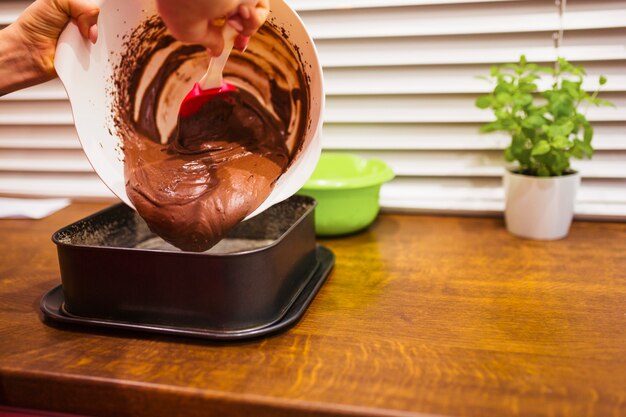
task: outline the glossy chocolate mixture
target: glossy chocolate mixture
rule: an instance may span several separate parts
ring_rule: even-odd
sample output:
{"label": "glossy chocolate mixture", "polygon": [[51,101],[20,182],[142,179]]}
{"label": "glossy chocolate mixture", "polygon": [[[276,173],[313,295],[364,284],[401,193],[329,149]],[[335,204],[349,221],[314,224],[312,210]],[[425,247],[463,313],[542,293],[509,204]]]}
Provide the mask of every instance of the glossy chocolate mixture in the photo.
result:
{"label": "glossy chocolate mixture", "polygon": [[125,41],[126,52],[114,72],[115,87],[114,102],[116,130],[123,140],[123,149],[127,194],[152,231],[179,248],[190,251],[205,251],[219,241],[225,233],[257,208],[269,195],[276,181],[286,169],[301,148],[308,117],[308,90],[297,51],[286,42],[283,33],[268,22],[252,40],[246,53],[233,53],[225,70],[225,78],[238,87],[237,91],[223,94],[209,101],[196,113],[188,117],[177,119],[179,104],[206,67],[207,59],[202,47],[180,44],[169,35],[160,19],[154,17],[141,24]]}

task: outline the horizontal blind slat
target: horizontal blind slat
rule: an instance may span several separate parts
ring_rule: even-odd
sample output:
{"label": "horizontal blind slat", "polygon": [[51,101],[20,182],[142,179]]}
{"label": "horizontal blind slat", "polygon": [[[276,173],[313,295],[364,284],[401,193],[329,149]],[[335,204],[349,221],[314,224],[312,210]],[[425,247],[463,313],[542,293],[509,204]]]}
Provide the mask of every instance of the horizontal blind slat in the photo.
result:
{"label": "horizontal blind slat", "polygon": [[73,125],[0,125],[0,149],[80,149],[80,143]]}
{"label": "horizontal blind slat", "polygon": [[0,26],[8,25],[17,19],[17,18],[22,12],[31,2],[26,0],[16,1],[12,1],[2,0],[0,3]]}
{"label": "horizontal blind slat", "polygon": [[75,199],[94,199],[112,201],[117,199],[109,189],[104,184],[95,173],[87,174],[46,174],[45,176],[20,173],[8,173],[0,172],[0,195],[31,197],[69,197]]}
{"label": "horizontal blind slat", "polygon": [[332,10],[351,9],[368,8],[391,7],[426,5],[457,4],[478,3],[490,2],[494,4],[521,0],[319,0],[315,1],[307,0],[287,0],[288,4],[297,11],[320,10]]}
{"label": "horizontal blind slat", "polygon": [[[489,213],[498,214],[504,209],[504,194],[501,177],[464,179],[460,178],[401,178],[384,185],[381,191],[381,206],[384,210],[399,211],[409,211],[436,212],[442,210],[457,213]],[[578,217],[626,219],[626,180],[611,180],[583,179],[577,197],[575,210]]]}
{"label": "horizontal blind slat", "polygon": [[[320,50],[320,62],[325,67],[387,66],[422,65],[448,65],[516,62],[523,53],[530,62],[552,62],[555,58],[555,53],[552,47],[530,47],[476,48],[453,48],[420,52],[418,47],[408,47],[404,53],[400,50],[393,50],[381,48],[374,54],[348,47],[344,49],[335,47],[326,49],[322,46]],[[626,61],[626,48],[620,45],[601,44],[592,46],[562,47],[560,55],[572,63],[585,61],[614,60]]]}
{"label": "horizontal blind slat", "polygon": [[[483,177],[501,176],[505,163],[501,151],[484,150],[480,151],[463,150],[459,151],[401,151],[387,150],[381,151],[355,150],[351,152],[367,158],[377,158],[386,162],[398,176],[414,176],[435,177],[455,176],[470,177],[474,176]],[[582,177],[595,178],[626,178],[626,151],[597,151],[592,160],[572,160],[572,167],[580,172]]]}
{"label": "horizontal blind slat", "polygon": [[[478,79],[477,76],[490,74],[486,71],[473,73],[467,72],[463,75],[431,75],[426,71],[420,71],[412,67],[390,67],[382,68],[344,69],[331,68],[324,72],[325,90],[328,95],[385,94],[442,94],[465,93],[487,93],[493,89],[493,84],[482,79]],[[594,91],[598,89],[607,92],[626,92],[626,74],[601,74],[607,76],[607,83],[601,87],[598,82],[600,74],[590,72],[582,86],[588,91]],[[543,77],[537,82],[540,91],[545,91],[551,87],[553,80],[549,77]],[[386,83],[385,80],[394,80]]]}
{"label": "horizontal blind slat", "polygon": [[[434,178],[405,177],[394,180],[385,185],[384,194],[386,198],[395,199],[409,198],[413,199],[426,198],[432,200],[442,199],[473,200],[491,200],[500,201],[504,199],[504,194],[501,177],[489,178]],[[626,204],[626,180],[600,179],[583,179],[577,197],[577,201],[588,203],[602,202]]]}
{"label": "horizontal blind slat", "polygon": [[[322,142],[324,149],[335,150],[382,150],[386,149],[411,150],[457,150],[466,149],[475,150],[504,149],[511,141],[510,136],[501,132],[486,134],[479,133],[480,124],[378,124],[326,123],[323,129]],[[594,123],[593,147],[598,150],[626,150],[626,123]]]}
{"label": "horizontal blind slat", "polygon": [[[471,95],[462,95],[393,95],[333,96],[327,97],[325,120],[329,122],[360,122],[364,123],[401,122],[448,122],[452,123],[471,122],[487,122],[495,119],[490,111],[479,109],[474,106],[475,97]],[[612,93],[605,93],[602,97],[613,102],[616,107],[592,107],[588,109],[587,116],[590,121],[626,121],[626,96]]]}
{"label": "horizontal blind slat", "polygon": [[73,125],[73,118],[70,106],[68,100],[55,100],[53,101],[0,101],[0,125],[4,124],[19,125]]}
{"label": "horizontal blind slat", "polygon": [[51,139],[45,138],[23,139],[5,138],[0,136],[0,149],[29,149],[33,150],[42,149],[81,149],[80,143],[76,140],[72,138],[64,139]]}
{"label": "horizontal blind slat", "polygon": [[[446,213],[460,215],[501,215],[504,209],[504,201],[483,201],[437,200],[433,201],[429,200],[420,200],[417,202],[404,199],[398,200],[388,199],[381,195],[380,202],[380,206],[383,211],[388,212],[404,212],[412,214],[418,213],[435,214]],[[574,219],[607,220],[623,221],[626,220],[626,204],[596,203],[575,203],[574,214]]]}
{"label": "horizontal blind slat", "polygon": [[94,172],[81,148],[69,150],[64,149],[50,150],[6,150],[0,153],[0,171],[15,171],[34,172]]}
{"label": "horizontal blind slat", "polygon": [[[471,8],[465,7],[448,8],[432,11],[417,7],[413,8],[392,9],[388,8],[369,10],[364,12],[346,11],[336,11],[332,13],[306,13],[301,16],[315,40],[328,39],[396,37],[483,34],[538,32],[549,32],[558,30],[560,26],[553,4],[545,2],[546,7],[542,11],[506,10],[502,7],[497,8],[484,6]],[[618,8],[607,10],[568,11],[563,20],[563,26],[565,31],[616,28],[626,27],[626,10]]]}
{"label": "horizontal blind slat", "polygon": [[10,94],[0,97],[0,101],[17,101],[54,100],[52,101],[61,100],[67,100],[67,94],[62,84],[59,79],[56,79],[45,83],[14,92]]}
{"label": "horizontal blind slat", "polygon": [[[414,37],[347,39],[323,39],[316,41],[322,65],[328,67],[388,66],[405,65],[435,65],[488,64],[506,62],[516,62],[521,54],[525,54],[530,62],[553,62],[556,54],[552,41],[551,31],[519,34],[475,35]],[[576,31],[567,33],[560,55],[572,61],[622,60],[626,59],[626,28],[609,30]]]}

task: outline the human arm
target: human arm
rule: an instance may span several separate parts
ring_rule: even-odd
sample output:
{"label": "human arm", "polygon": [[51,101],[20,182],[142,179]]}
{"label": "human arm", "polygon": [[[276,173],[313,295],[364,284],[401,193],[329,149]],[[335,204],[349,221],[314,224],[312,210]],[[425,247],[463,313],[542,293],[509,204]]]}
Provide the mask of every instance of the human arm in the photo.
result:
{"label": "human arm", "polygon": [[0,31],[0,97],[13,91],[47,81],[57,76],[54,67],[54,56],[58,39],[60,34],[71,19],[75,19],[82,35],[94,43],[97,39],[97,30],[96,23],[99,12],[99,8],[87,0],[38,0],[33,3],[19,16],[17,20],[6,28]]}

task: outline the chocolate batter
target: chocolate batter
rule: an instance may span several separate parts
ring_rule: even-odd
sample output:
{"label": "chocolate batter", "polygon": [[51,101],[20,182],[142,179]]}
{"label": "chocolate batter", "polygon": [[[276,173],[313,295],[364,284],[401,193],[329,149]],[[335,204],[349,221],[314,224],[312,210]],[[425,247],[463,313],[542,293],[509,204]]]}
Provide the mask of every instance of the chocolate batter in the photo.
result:
{"label": "chocolate batter", "polygon": [[271,192],[276,181],[287,168],[301,147],[308,114],[308,90],[297,52],[270,23],[266,24],[252,40],[245,54],[233,53],[223,75],[239,90],[220,95],[209,101],[196,113],[188,117],[177,119],[179,103],[206,66],[206,55],[200,46],[179,44],[169,35],[159,18],[153,17],[142,24],[126,40],[126,52],[115,71],[115,123],[118,134],[122,137],[127,194],[152,231],[180,249],[191,251],[205,251],[218,242],[224,234],[257,208]]}

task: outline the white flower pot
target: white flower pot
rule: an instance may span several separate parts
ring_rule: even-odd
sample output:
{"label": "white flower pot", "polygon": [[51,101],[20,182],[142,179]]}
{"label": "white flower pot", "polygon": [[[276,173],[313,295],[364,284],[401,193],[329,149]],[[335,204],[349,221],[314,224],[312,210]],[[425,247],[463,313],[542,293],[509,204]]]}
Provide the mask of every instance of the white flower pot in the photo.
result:
{"label": "white flower pot", "polygon": [[526,238],[542,240],[551,240],[564,238],[568,233],[574,213],[574,206],[576,195],[580,182],[580,173],[575,173],[557,177],[537,177],[518,174],[507,170],[504,175],[505,201],[505,219],[507,228],[512,234]]}

